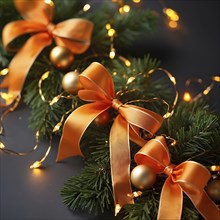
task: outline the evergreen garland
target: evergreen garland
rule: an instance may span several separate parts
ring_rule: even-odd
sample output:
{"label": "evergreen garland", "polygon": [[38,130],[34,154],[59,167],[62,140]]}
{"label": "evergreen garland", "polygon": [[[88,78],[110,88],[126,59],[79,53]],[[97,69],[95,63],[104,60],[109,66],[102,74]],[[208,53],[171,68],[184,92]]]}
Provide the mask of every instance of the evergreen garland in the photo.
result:
{"label": "evergreen garland", "polygon": [[[63,91],[61,84],[62,77],[66,72],[77,69],[81,72],[93,61],[98,61],[107,67],[113,78],[116,92],[120,91],[118,98],[124,103],[128,101],[143,99],[148,100],[155,97],[163,99],[170,103],[172,99],[172,91],[164,78],[154,79],[154,77],[148,74],[148,71],[159,66],[159,61],[147,55],[143,59],[131,58],[131,66],[127,67],[120,59],[111,60],[107,57],[110,47],[110,43],[105,26],[109,22],[117,33],[114,43],[117,51],[127,53],[127,49],[144,30],[150,32],[155,29],[157,15],[151,10],[132,11],[131,13],[122,16],[111,7],[103,5],[101,9],[82,14],[83,2],[76,0],[56,0],[54,24],[66,19],[79,17],[91,20],[94,24],[94,30],[90,47],[84,54],[76,56],[75,61],[68,71],[63,72],[54,68],[48,58],[48,54],[54,45],[46,48],[36,60],[29,73],[24,88],[24,102],[30,106],[32,113],[30,120],[30,125],[33,129],[39,130],[41,138],[50,135],[54,127],[68,110],[77,108],[84,103],[76,96],[71,99],[63,99],[51,106],[42,100],[39,94],[38,83],[41,76],[45,71],[50,71],[50,77],[43,82],[42,89],[47,100],[51,100],[55,96]],[[94,123],[89,127],[81,141],[82,150],[85,155],[85,167],[81,174],[70,178],[64,186],[61,192],[64,203],[72,210],[85,210],[91,213],[98,214],[114,209],[112,190],[108,138],[115,113],[112,109],[111,114],[112,120],[105,126],[99,127]],[[209,106],[202,99],[192,103],[179,103],[173,116],[163,126],[157,134],[166,134],[177,140],[175,148],[168,144],[171,155],[172,163],[177,164],[187,160],[194,160],[206,166],[220,163],[220,118],[209,110]],[[142,196],[136,199],[134,205],[126,205],[123,210],[124,219],[156,219],[161,189],[166,177],[160,174],[154,187],[143,192]],[[2,29],[7,23],[21,18],[13,6],[12,1],[0,0],[0,14],[1,20],[0,29],[2,35]],[[183,219],[198,219],[198,213],[187,197],[184,197]],[[1,43],[0,46],[0,68],[6,68],[13,55],[5,52]],[[166,111],[161,103],[144,103],[143,106],[163,115]],[[139,148],[132,142],[131,147],[131,170],[135,165],[133,157]],[[25,39],[25,37],[16,42],[19,46]]]}
{"label": "evergreen garland", "polygon": [[[174,114],[170,119],[169,124],[169,129],[173,138],[176,138],[177,142],[176,147],[168,146],[171,153],[172,163],[177,164],[187,160],[193,160],[202,164],[207,167],[211,165],[220,163],[220,148],[218,143],[220,142],[220,118],[210,111],[209,106],[202,99],[194,103],[179,103]],[[102,130],[103,132],[97,131],[101,128],[93,127],[89,130],[86,140],[86,145],[92,152],[86,160],[85,167],[82,173],[78,176],[71,177],[64,186],[61,192],[64,203],[73,210],[77,209],[86,210],[91,213],[102,213],[110,208],[112,210],[114,205],[112,194],[110,199],[111,186],[111,182],[105,180],[111,178],[108,138],[107,128]],[[134,205],[129,204],[125,206],[123,211],[124,219],[138,220],[145,219],[156,219],[161,189],[166,178],[164,175],[159,175],[156,182],[152,188],[144,191],[142,195],[136,199]],[[192,204],[188,197],[184,197],[184,203],[182,219],[199,219],[199,214]],[[138,147],[133,144],[131,146],[131,158],[133,159],[134,154],[138,151]],[[166,123],[157,134],[167,133],[168,127]],[[77,194],[80,193],[80,202],[78,202]],[[133,160],[131,164],[131,170],[135,165]],[[82,144],[82,148],[86,147],[83,139]],[[83,206],[84,203],[89,204],[88,207]],[[80,181],[80,186],[76,183]],[[99,187],[98,192],[95,188]],[[105,200],[106,196],[109,200]],[[108,204],[111,200],[111,205]]]}

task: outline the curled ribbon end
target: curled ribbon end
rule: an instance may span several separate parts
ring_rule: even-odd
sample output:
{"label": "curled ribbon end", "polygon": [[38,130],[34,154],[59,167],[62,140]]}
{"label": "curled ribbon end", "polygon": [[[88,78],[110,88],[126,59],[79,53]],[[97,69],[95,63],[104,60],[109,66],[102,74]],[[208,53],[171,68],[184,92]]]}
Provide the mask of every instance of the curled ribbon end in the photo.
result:
{"label": "curled ribbon end", "polygon": [[115,207],[115,216],[117,216],[117,215],[120,211],[122,207],[118,204],[116,204]]}

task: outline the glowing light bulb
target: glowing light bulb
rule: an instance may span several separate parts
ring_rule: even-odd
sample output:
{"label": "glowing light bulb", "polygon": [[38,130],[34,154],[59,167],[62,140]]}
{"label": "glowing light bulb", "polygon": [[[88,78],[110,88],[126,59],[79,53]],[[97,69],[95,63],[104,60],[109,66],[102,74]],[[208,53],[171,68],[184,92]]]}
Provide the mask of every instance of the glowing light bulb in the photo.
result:
{"label": "glowing light bulb", "polygon": [[44,73],[41,77],[42,80],[44,80],[48,78],[50,73],[49,71],[48,71]]}
{"label": "glowing light bulb", "polygon": [[88,11],[91,7],[89,4],[85,4],[87,5],[84,5],[83,10],[84,12]]}
{"label": "glowing light bulb", "polygon": [[105,24],[107,25],[105,26],[107,30],[111,29],[111,25],[108,23],[109,24]]}
{"label": "glowing light bulb", "polygon": [[0,71],[0,75],[4,76],[8,74],[9,70],[10,69],[6,68]]}
{"label": "glowing light bulb", "polygon": [[30,167],[31,169],[35,169],[40,167],[42,164],[40,161],[35,161]]}
{"label": "glowing light bulb", "polygon": [[176,81],[175,77],[171,76],[170,78],[171,82],[173,82],[174,85],[176,85]]}
{"label": "glowing light bulb", "polygon": [[52,0],[44,0],[45,3],[51,5],[49,6],[54,6],[54,4]]}
{"label": "glowing light bulb", "polygon": [[130,61],[126,59],[124,62],[126,66],[130,67],[131,66],[131,62]]}
{"label": "glowing light bulb", "polygon": [[128,84],[132,83],[135,79],[135,77],[131,77],[127,80],[127,84]]}
{"label": "glowing light bulb", "polygon": [[115,51],[115,50],[116,49],[112,48],[109,54],[109,57],[112,59],[114,59],[116,54]]}
{"label": "glowing light bulb", "polygon": [[113,36],[114,36],[116,32],[115,29],[112,28],[108,30],[108,36],[112,37]]}
{"label": "glowing light bulb", "polygon": [[189,102],[192,100],[191,96],[189,92],[185,92],[183,98],[184,101]]}
{"label": "glowing light bulb", "polygon": [[168,22],[169,27],[173,29],[177,28],[178,24],[176,21],[172,21],[172,20]]}
{"label": "glowing light bulb", "polygon": [[58,124],[54,127],[52,132],[55,132],[59,130],[62,124],[60,121],[59,123],[56,123]]}
{"label": "glowing light bulb", "polygon": [[217,82],[220,82],[220,76],[213,76],[212,79]]}
{"label": "glowing light bulb", "polygon": [[116,204],[115,207],[115,216],[119,213],[122,207],[118,204]]}
{"label": "glowing light bulb", "polygon": [[142,1],[140,0],[133,0],[134,3],[140,3]]}
{"label": "glowing light bulb", "polygon": [[125,5],[119,8],[119,10],[120,14],[124,14],[129,12],[130,10],[130,6],[129,5]]}
{"label": "glowing light bulb", "polygon": [[0,149],[4,149],[5,147],[5,146],[1,141],[0,143]]}

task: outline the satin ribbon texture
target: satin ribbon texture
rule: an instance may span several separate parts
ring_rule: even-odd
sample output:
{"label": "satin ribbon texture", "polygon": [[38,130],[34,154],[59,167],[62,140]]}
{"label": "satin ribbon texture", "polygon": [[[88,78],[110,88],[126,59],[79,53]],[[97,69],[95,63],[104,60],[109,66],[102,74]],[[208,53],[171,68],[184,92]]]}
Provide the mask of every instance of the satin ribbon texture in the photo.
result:
{"label": "satin ribbon texture", "polygon": [[94,62],[80,74],[80,81],[84,89],[79,91],[78,94],[79,98],[85,101],[91,102],[93,103],[86,104],[78,108],[73,112],[70,115],[65,122],[58,152],[57,161],[59,161],[65,158],[75,155],[83,155],[80,149],[80,141],[83,134],[92,121],[103,112],[112,107],[119,112],[111,128],[109,140],[110,146],[110,158],[113,190],[115,202],[115,205],[122,207],[124,204],[133,203],[133,199],[127,195],[132,193],[130,181],[130,150],[129,139],[142,146],[147,142],[139,136],[138,132],[140,128],[146,130],[152,135],[159,129],[163,121],[163,117],[153,112],[137,106],[124,104],[115,98],[114,91],[114,85],[111,76],[105,68],[101,64]]}
{"label": "satin ribbon texture", "polygon": [[9,73],[0,85],[0,88],[7,88],[11,98],[4,104],[0,104],[0,106],[5,106],[10,105],[21,92],[24,82],[29,70],[37,57],[45,47],[51,45],[54,39],[56,44],[59,46],[65,46],[74,54],[80,54],[87,50],[90,45],[90,40],[93,29],[93,23],[84,19],[70,19],[57,24],[56,25],[51,22],[54,10],[54,5],[52,1],[36,0],[15,0],[15,6],[24,19],[12,22],[6,25],[3,30],[3,46],[9,51],[18,50],[15,48],[11,48],[10,43],[20,36],[27,34],[31,34],[29,38],[19,50],[12,60],[9,65]]}
{"label": "satin ribbon texture", "polygon": [[171,164],[169,152],[165,140],[163,136],[159,136],[154,139],[152,139],[142,147],[139,151],[135,156],[135,160],[138,165],[143,164],[147,166],[152,168],[155,173],[164,173],[168,176],[163,186],[161,194],[158,215],[159,220],[181,219],[182,208],[183,204],[183,192],[188,196],[201,215],[206,219],[211,220],[215,220],[220,219],[220,211],[210,198],[209,198],[204,189],[211,176],[207,169],[199,163],[192,161],[186,161],[178,165]]}

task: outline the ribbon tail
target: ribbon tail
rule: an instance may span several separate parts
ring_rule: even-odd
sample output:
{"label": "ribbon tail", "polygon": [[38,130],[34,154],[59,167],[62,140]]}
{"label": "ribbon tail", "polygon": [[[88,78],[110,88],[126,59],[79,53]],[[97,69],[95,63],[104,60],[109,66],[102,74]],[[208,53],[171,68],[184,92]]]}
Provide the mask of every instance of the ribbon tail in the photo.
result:
{"label": "ribbon tail", "polygon": [[1,87],[7,85],[8,90],[8,94],[12,97],[8,102],[6,99],[6,104],[0,104],[0,106],[5,106],[3,107],[10,105],[16,98],[16,97],[20,95],[21,91],[27,75],[33,63],[41,51],[47,46],[51,44],[52,40],[50,36],[46,33],[41,33],[32,36],[19,51],[12,60],[10,64],[9,65],[9,72],[5,82],[4,80],[3,82],[3,86],[1,83]]}
{"label": "ribbon tail", "polygon": [[60,141],[58,153],[56,161],[60,161],[68,157],[76,155],[80,155],[83,156],[83,155],[80,148],[80,141],[83,134],[92,121],[100,114],[106,110],[110,107],[108,104],[104,103],[91,103],[82,106],[78,108],[73,112],[72,112],[66,120],[63,129],[63,134]]}
{"label": "ribbon tail", "polygon": [[159,207],[157,219],[160,220],[167,220],[174,219],[176,220],[181,219],[182,206],[183,196],[182,190],[178,184],[173,182],[171,177],[168,177],[165,182],[163,188],[161,192],[161,195]]}
{"label": "ribbon tail", "polygon": [[0,88],[8,88],[9,83],[9,79],[8,76],[5,76],[0,85]]}
{"label": "ribbon tail", "polygon": [[117,116],[112,126],[110,133],[110,153],[111,171],[113,191],[116,211],[115,209],[115,216],[119,212],[123,205],[127,204],[128,203],[133,204],[133,200],[131,197],[127,196],[132,193],[131,185],[130,180],[130,155],[129,132],[129,126],[128,122],[125,121],[121,115]]}
{"label": "ribbon tail", "polygon": [[220,219],[220,211],[213,201],[211,200],[204,190],[203,191],[202,193],[198,195],[199,194],[193,195],[188,195],[190,194],[186,192],[186,193],[192,201],[194,205],[200,213],[204,218],[204,219],[209,220]]}
{"label": "ribbon tail", "polygon": [[135,143],[141,147],[143,147],[147,142],[145,139],[141,138],[139,134],[138,135],[139,129],[139,128],[135,126],[131,125],[130,126],[129,137],[131,141]]}

